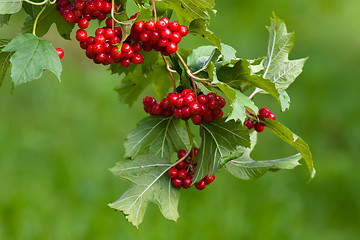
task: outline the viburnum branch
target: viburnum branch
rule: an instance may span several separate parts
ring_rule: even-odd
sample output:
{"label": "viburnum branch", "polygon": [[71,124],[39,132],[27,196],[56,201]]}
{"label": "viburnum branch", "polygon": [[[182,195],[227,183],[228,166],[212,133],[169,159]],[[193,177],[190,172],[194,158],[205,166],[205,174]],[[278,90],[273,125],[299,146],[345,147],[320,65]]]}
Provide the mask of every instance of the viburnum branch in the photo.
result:
{"label": "viburnum branch", "polygon": [[263,90],[259,88],[256,88],[253,93],[249,96],[249,99],[251,99],[257,94]]}
{"label": "viburnum branch", "polygon": [[172,73],[172,72],[176,72],[176,71],[171,69],[169,63],[164,55],[162,55],[163,58],[165,62],[167,69],[168,70],[172,80],[174,89],[174,93],[176,90],[176,82]]}
{"label": "viburnum branch", "polygon": [[37,36],[36,35],[36,28],[38,21],[38,20],[40,16],[43,12],[45,9],[47,5],[44,5],[44,6],[38,14],[35,19],[34,22],[33,29],[33,33],[32,31],[33,35]]}
{"label": "viburnum branch", "polygon": [[114,17],[114,10],[115,0],[112,0],[111,15],[112,19],[116,22],[121,25],[132,25],[132,22],[126,23],[119,21]]}
{"label": "viburnum branch", "polygon": [[[179,53],[177,51],[176,54],[179,58],[185,68],[187,72],[187,74],[190,70],[186,63]],[[196,102],[197,100],[197,92],[196,85],[194,79],[191,75],[188,74],[188,75],[190,78],[191,79],[194,90],[196,97]]]}
{"label": "viburnum branch", "polygon": [[51,1],[49,0],[49,1],[49,3],[52,5],[56,3],[58,1],[56,0]]}
{"label": "viburnum branch", "polygon": [[156,24],[157,20],[157,13],[156,9],[155,2],[156,1],[152,0],[154,12],[154,21]]}
{"label": "viburnum branch", "polygon": [[194,76],[194,75],[190,70],[189,68],[187,71],[187,73],[188,75],[197,80],[205,82],[212,81],[209,79],[205,79]]}

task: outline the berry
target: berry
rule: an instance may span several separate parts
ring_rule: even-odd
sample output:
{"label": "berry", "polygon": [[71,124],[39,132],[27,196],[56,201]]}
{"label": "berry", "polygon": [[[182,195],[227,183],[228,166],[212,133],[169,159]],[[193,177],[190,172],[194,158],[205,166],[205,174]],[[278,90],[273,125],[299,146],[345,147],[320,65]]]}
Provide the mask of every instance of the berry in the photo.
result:
{"label": "berry", "polygon": [[189,188],[190,188],[190,187],[192,183],[192,177],[187,176],[187,177],[184,178],[182,183],[182,187],[186,189]]}
{"label": "berry", "polygon": [[137,21],[139,22],[135,22],[132,27],[132,30],[136,32],[141,32],[143,31],[145,27],[145,23],[142,21]]}
{"label": "berry", "polygon": [[179,32],[181,36],[186,36],[187,35],[189,31],[187,27],[183,25],[181,25],[178,32]]}
{"label": "berry", "polygon": [[196,125],[200,125],[202,121],[202,116],[198,114],[194,114],[196,115],[192,115],[191,118],[192,122]]}
{"label": "berry", "polygon": [[174,21],[170,22],[168,27],[169,27],[171,31],[175,32],[179,31],[180,27],[180,25],[177,21]]}
{"label": "berry", "polygon": [[131,61],[135,64],[142,64],[144,62],[144,58],[141,54],[137,53],[136,53],[132,56]]}
{"label": "berry", "polygon": [[161,30],[167,27],[167,25],[165,21],[160,20],[156,22],[156,28],[160,30]]}
{"label": "berry", "polygon": [[194,102],[192,103],[191,103],[189,107],[190,107],[190,112],[195,115],[196,114],[200,114],[201,108],[201,104],[198,102]]}
{"label": "berry", "polygon": [[156,25],[154,21],[150,20],[146,22],[145,23],[145,29],[150,30],[148,31],[153,31],[154,30]]}
{"label": "berry", "polygon": [[131,60],[127,58],[124,58],[120,60],[120,62],[121,66],[126,67],[127,67],[131,64]]}
{"label": "berry", "polygon": [[172,181],[172,185],[175,187],[181,187],[181,186],[183,182],[182,180],[178,178],[174,178]]}
{"label": "berry", "polygon": [[78,23],[78,27],[84,29],[88,27],[89,23],[89,21],[87,19],[83,18],[79,20]]}
{"label": "berry", "polygon": [[55,48],[56,52],[57,50],[58,56],[61,60],[64,56],[64,52],[62,48]]}
{"label": "berry", "polygon": [[177,156],[179,159],[180,159],[186,155],[187,151],[183,149],[182,149],[178,151]]}
{"label": "berry", "polygon": [[186,163],[184,160],[182,161],[177,164],[176,165],[175,167],[180,170],[184,168],[186,164]]}
{"label": "berry", "polygon": [[261,122],[256,122],[254,125],[254,129],[258,132],[262,132],[264,130],[265,126],[265,124]]}
{"label": "berry", "polygon": [[169,19],[166,17],[161,17],[159,21],[164,21],[166,24],[166,28],[169,24]]}
{"label": "berry", "polygon": [[244,126],[246,126],[249,130],[253,128],[254,126],[254,124],[252,120],[249,119],[244,122]]}
{"label": "berry", "polygon": [[269,119],[276,120],[276,117],[274,113],[270,112],[270,113],[268,117]]}
{"label": "berry", "polygon": [[169,42],[166,46],[166,51],[171,54],[176,52],[177,50],[177,44],[174,42]]}
{"label": "berry", "polygon": [[267,108],[263,108],[259,109],[259,113],[258,111],[259,116],[264,118],[268,118],[270,113],[271,113],[269,109]]}
{"label": "berry", "polygon": [[179,43],[180,42],[182,38],[180,34],[181,33],[175,32],[170,36],[170,41],[175,43]]}
{"label": "berry", "polygon": [[67,12],[67,13],[63,15],[63,17],[65,21],[70,23],[74,22],[75,16],[73,12]]}
{"label": "berry", "polygon": [[187,171],[184,169],[182,169],[178,171],[178,175],[176,176],[180,179],[182,179],[186,178],[187,174]]}
{"label": "berry", "polygon": [[160,105],[159,104],[155,104],[152,108],[150,112],[151,116],[152,115],[160,116],[161,115],[163,111]]}
{"label": "berry", "polygon": [[100,43],[95,43],[93,46],[93,51],[95,54],[99,54],[103,52],[103,45]]}
{"label": "berry", "polygon": [[209,175],[206,175],[203,179],[207,185],[208,185],[214,181],[215,179],[215,175],[213,174],[210,178]]}
{"label": "berry", "polygon": [[86,40],[87,38],[87,32],[85,30],[81,29],[79,29],[76,33],[76,39],[80,42],[82,42]]}
{"label": "berry", "polygon": [[132,49],[130,45],[126,43],[125,42],[122,46],[121,51],[125,53],[127,53],[131,51]]}
{"label": "berry", "polygon": [[195,187],[199,190],[203,190],[206,186],[206,184],[204,180],[200,180],[200,181],[195,183]]}
{"label": "berry", "polygon": [[164,28],[161,32],[160,34],[161,38],[165,39],[169,39],[172,35],[172,33],[170,29],[168,28]]}
{"label": "berry", "polygon": [[104,34],[103,34],[106,39],[110,39],[115,36],[115,34],[114,30],[113,30],[110,28],[106,28],[104,32]]}
{"label": "berry", "polygon": [[176,178],[178,174],[178,169],[174,168],[171,168],[168,173],[170,178]]}

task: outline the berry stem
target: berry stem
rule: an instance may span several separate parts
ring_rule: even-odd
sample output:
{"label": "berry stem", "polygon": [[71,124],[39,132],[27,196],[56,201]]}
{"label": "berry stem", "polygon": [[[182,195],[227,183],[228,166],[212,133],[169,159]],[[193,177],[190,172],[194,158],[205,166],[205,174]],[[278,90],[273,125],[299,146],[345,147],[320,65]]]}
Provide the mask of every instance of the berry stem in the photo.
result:
{"label": "berry stem", "polygon": [[157,13],[156,9],[155,2],[156,1],[152,0],[154,12],[154,21],[156,24],[157,20]]}
{"label": "berry stem", "polygon": [[176,90],[176,83],[173,75],[172,72],[176,72],[176,71],[171,69],[169,63],[164,55],[162,55],[164,60],[167,67],[167,71],[168,70],[172,80],[174,89],[173,91],[175,92]]}
{"label": "berry stem", "polygon": [[[22,0],[30,4],[40,6],[45,4],[50,0],[45,0],[42,2],[33,2],[29,0]],[[52,2],[50,2],[50,4],[55,4]],[[56,0],[53,1],[56,2]]]}
{"label": "berry stem", "polygon": [[33,29],[33,33],[32,31],[33,35],[37,36],[36,35],[36,29],[38,21],[38,20],[40,16],[43,12],[45,9],[47,5],[44,5],[44,6],[41,10],[36,17],[34,21]]}
{"label": "berry stem", "polygon": [[259,88],[256,88],[253,93],[249,96],[249,99],[251,99],[257,94],[263,90]]}
{"label": "berry stem", "polygon": [[[187,72],[187,73],[191,72],[189,68],[184,60],[178,52],[176,52],[176,54],[182,63],[185,68]],[[191,80],[192,80],[192,84],[194,89],[194,92],[196,96],[196,102],[197,100],[197,94],[196,85],[194,79],[191,75],[188,74]]]}

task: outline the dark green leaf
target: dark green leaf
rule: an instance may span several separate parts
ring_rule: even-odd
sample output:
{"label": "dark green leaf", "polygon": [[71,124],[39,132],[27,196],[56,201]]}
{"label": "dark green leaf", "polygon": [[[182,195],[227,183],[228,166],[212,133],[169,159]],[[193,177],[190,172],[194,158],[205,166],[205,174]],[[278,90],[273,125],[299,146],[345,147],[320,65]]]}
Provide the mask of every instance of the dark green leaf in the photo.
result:
{"label": "dark green leaf", "polygon": [[[46,8],[39,18],[36,29],[36,35],[40,37],[44,36],[49,30],[51,25],[55,23],[58,31],[61,36],[65,39],[70,40],[70,35],[75,24],[66,22],[61,15],[56,9],[56,5],[51,5],[46,7]],[[32,6],[27,10],[31,16],[26,19],[22,28],[22,33],[31,33],[33,30],[34,21],[39,10],[38,6]]]}
{"label": "dark green leaf", "polygon": [[125,156],[128,157],[133,158],[141,154],[151,154],[162,158],[169,159],[173,153],[181,149],[187,149],[189,145],[188,135],[186,130],[180,125],[180,120],[172,116],[171,117],[157,116],[151,116],[145,118],[138,123],[137,128],[132,131],[127,137],[125,144]]}
{"label": "dark green leaf", "polygon": [[[155,93],[159,99],[166,97],[169,92],[170,89],[174,87],[171,77],[163,61],[159,60],[160,61],[156,64],[154,69],[150,72],[149,73],[147,77],[148,81],[151,81]],[[174,73],[173,72],[174,79],[175,81],[179,79],[179,75]]]}
{"label": "dark green leaf", "polygon": [[[264,64],[266,68],[264,72],[263,77],[270,80],[275,83],[276,88],[279,90],[283,90],[287,89],[290,85],[302,71],[303,66],[307,58],[300,59],[296,60],[288,60],[289,54],[294,44],[294,33],[288,33],[285,23],[280,19],[274,15],[271,19],[271,25],[268,29],[270,34],[268,48],[268,54]],[[289,105],[289,98],[284,102],[280,101],[287,106],[282,106],[282,110],[288,109]]]}
{"label": "dark green leaf", "polygon": [[44,69],[47,69],[54,73],[60,79],[62,67],[58,54],[55,49],[50,42],[45,40],[41,40],[37,37],[32,34],[22,34],[11,40],[11,42],[4,47],[3,52],[16,52],[11,56],[10,61],[12,64],[11,75],[14,87],[27,82],[40,78],[42,74]]}
{"label": "dark green leaf", "polygon": [[305,141],[290,130],[280,123],[276,121],[275,121],[267,119],[264,120],[266,125],[272,132],[278,136],[284,141],[297,149],[305,161],[306,164],[310,172],[311,176],[311,178],[314,178],[316,172],[314,167],[313,164],[312,155],[309,147]]}
{"label": "dark green leaf", "polygon": [[203,19],[196,19],[191,22],[189,28],[189,33],[200,36],[204,38],[205,38],[211,42],[212,42],[221,52],[222,48],[220,40],[214,33],[207,29],[206,21]]}
{"label": "dark green leaf", "polygon": [[110,203],[109,206],[124,213],[129,222],[131,222],[137,228],[142,221],[148,204],[150,202],[156,203],[165,217],[170,220],[177,221],[179,216],[177,208],[180,196],[180,191],[171,184],[171,180],[166,174],[171,165],[168,160],[157,157],[147,155],[138,157],[134,160],[125,160],[118,163],[111,170],[114,175],[130,182],[130,188],[122,195],[120,199],[113,203]]}
{"label": "dark green leaf", "polygon": [[10,19],[10,16],[12,15],[8,14],[0,14],[0,27],[4,26],[3,25],[8,23]]}
{"label": "dark green leaf", "polygon": [[198,153],[195,158],[197,165],[195,169],[193,181],[195,182],[198,181],[208,174],[211,175],[221,168],[220,159],[224,158],[232,154],[237,152],[237,147],[239,146],[250,147],[250,141],[248,129],[240,124],[233,121],[226,122],[222,119],[209,123],[200,125],[200,135],[202,139],[202,142],[200,147]]}
{"label": "dark green leaf", "polygon": [[22,1],[24,0],[0,0],[0,14],[13,14],[19,11],[21,11],[20,10],[22,6]]}
{"label": "dark green leaf", "polygon": [[225,164],[225,169],[233,175],[238,178],[246,180],[249,180],[257,178],[263,175],[268,171],[273,171],[283,169],[292,169],[299,165],[298,161],[302,158],[300,154],[296,154],[292,156],[285,158],[273,160],[268,160],[256,161],[252,159],[250,155],[254,148],[256,144],[257,140],[257,134],[255,131],[250,135],[251,139],[251,148],[238,147],[238,153],[244,153],[239,158],[232,159]]}
{"label": "dark green leaf", "polygon": [[3,47],[10,42],[10,40],[4,39],[0,39],[0,88],[4,79],[8,68],[9,68],[10,64],[10,58],[12,54],[8,52],[2,52]]}
{"label": "dark green leaf", "polygon": [[210,20],[210,17],[208,13],[208,10],[214,11],[213,9],[215,5],[215,0],[161,0],[156,2],[156,5],[158,5],[162,8],[167,8],[173,10],[176,14],[179,22],[182,24],[186,21],[185,20],[190,22],[196,19],[204,19],[204,21],[206,21]]}

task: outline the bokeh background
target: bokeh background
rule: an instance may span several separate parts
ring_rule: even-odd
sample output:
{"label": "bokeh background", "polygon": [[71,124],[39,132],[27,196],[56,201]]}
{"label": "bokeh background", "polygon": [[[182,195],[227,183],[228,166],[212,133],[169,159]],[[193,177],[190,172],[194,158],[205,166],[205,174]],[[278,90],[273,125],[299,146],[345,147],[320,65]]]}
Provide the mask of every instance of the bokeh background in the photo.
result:
{"label": "bokeh background", "polygon": [[[268,106],[276,113],[279,120],[307,141],[312,149],[317,175],[313,181],[307,183],[309,175],[304,165],[293,170],[267,174],[257,180],[245,181],[236,179],[225,172],[219,172],[214,183],[204,191],[189,190],[182,193],[179,209],[181,217],[177,223],[166,220],[154,204],[149,207],[139,230],[126,221],[123,215],[109,208],[106,204],[117,199],[128,187],[127,183],[112,176],[108,169],[121,159],[124,152],[123,144],[125,136],[145,114],[139,100],[132,108],[118,104],[116,92],[112,90],[119,83],[119,76],[110,74],[104,67],[95,65],[87,59],[76,41],[66,41],[60,38],[54,28],[44,37],[65,50],[61,85],[51,73],[45,72],[41,79],[19,87],[11,94],[10,70],[0,91],[0,239],[57,239],[61,240],[84,239],[260,239],[360,239],[360,163],[359,159],[360,131],[359,122],[360,38],[360,2],[356,0],[307,0],[299,1],[279,0],[217,1],[217,15],[213,17],[210,28],[226,43],[236,47],[238,57],[253,58],[266,55],[268,34],[265,28],[273,11],[281,18],[285,20],[289,30],[296,32],[296,44],[289,58],[293,59],[310,56],[303,73],[289,89],[293,104],[290,113],[280,113],[277,103],[270,96],[260,96],[255,99],[260,106]],[[294,154],[295,150],[280,141],[266,129],[253,155],[256,160],[283,157]],[[0,29],[0,38],[14,37],[26,15],[18,14],[13,16],[9,25]],[[205,42],[190,37],[182,43],[182,47],[194,48]],[[152,94],[152,90],[148,89],[146,94]]]}

